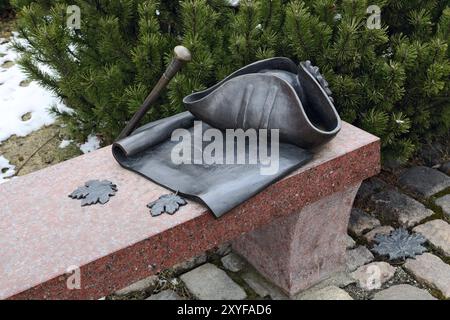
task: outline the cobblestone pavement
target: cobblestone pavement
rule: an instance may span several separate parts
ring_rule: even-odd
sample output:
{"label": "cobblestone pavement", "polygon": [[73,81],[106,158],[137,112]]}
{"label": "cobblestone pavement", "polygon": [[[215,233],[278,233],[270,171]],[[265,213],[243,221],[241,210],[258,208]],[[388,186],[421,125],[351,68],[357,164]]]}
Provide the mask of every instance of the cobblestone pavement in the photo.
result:
{"label": "cobblestone pavement", "polygon": [[[299,300],[401,300],[405,299],[416,300],[450,299],[450,182],[449,171],[450,161],[432,168],[420,166],[399,170],[395,173],[383,173],[379,176],[364,182],[356,198],[348,229],[349,235],[347,243],[347,271],[339,273],[294,297]],[[149,300],[180,299],[288,299],[282,291],[267,281],[252,268],[249,264],[231,250],[229,245],[225,244],[219,248],[167,270],[156,276],[145,279],[117,292],[105,299],[145,299]],[[413,234],[421,234],[427,241],[425,245],[427,252],[412,259],[388,261],[387,257],[377,255],[373,250],[376,234],[389,235],[393,230],[401,227]]]}

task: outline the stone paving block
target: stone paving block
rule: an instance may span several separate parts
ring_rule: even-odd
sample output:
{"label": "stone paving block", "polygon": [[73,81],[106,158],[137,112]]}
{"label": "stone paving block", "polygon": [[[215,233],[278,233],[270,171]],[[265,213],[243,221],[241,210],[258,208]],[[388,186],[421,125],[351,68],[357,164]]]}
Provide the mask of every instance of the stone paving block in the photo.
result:
{"label": "stone paving block", "polygon": [[231,252],[231,244],[230,242],[226,242],[226,243],[219,245],[216,250],[215,253],[219,255],[220,256],[224,256]]}
{"label": "stone paving block", "polygon": [[244,290],[231,279],[225,272],[214,265],[209,263],[207,263],[191,271],[180,276],[180,278],[185,284],[188,290],[197,298],[201,300],[244,300],[247,296]]}
{"label": "stone paving block", "polygon": [[432,254],[428,253],[424,253],[423,255],[416,257],[416,259],[408,259],[404,266],[416,279],[418,281],[425,284],[438,290],[442,293],[445,298],[450,299],[450,266],[444,262],[438,257]]}
{"label": "stone paving block", "polygon": [[373,300],[438,300],[427,291],[407,284],[399,284],[401,285],[396,285],[389,288],[376,293],[374,296]]}
{"label": "stone paving block", "polygon": [[349,223],[349,231],[358,236],[361,236],[364,232],[372,230],[372,229],[381,225],[379,220],[362,210],[355,208],[352,209]]}
{"label": "stone paving block", "polygon": [[360,246],[356,248],[351,250],[347,250],[347,270],[349,271],[353,271],[357,269],[357,268],[373,261],[374,257],[372,253],[364,246]]}
{"label": "stone paving block", "polygon": [[369,243],[375,242],[374,241],[375,237],[379,234],[384,235],[389,235],[393,230],[394,232],[394,228],[390,226],[380,226],[364,234],[364,239]]}
{"label": "stone paving block", "polygon": [[351,249],[355,247],[356,243],[354,239],[349,235],[347,235],[346,238],[345,243],[346,241],[346,249]]}
{"label": "stone paving block", "polygon": [[144,300],[184,300],[184,299],[180,297],[177,293],[172,290],[168,289],[168,290],[161,291],[160,293],[152,295],[149,297]]}
{"label": "stone paving block", "polygon": [[450,175],[450,161],[449,161],[445,163],[440,166],[439,170],[448,175]]}
{"label": "stone paving block", "polygon": [[398,223],[404,227],[413,227],[428,217],[432,216],[434,212],[426,208],[423,204],[408,196],[395,190],[390,189],[376,194],[372,196],[373,203],[375,212],[385,221]]}
{"label": "stone paving block", "polygon": [[305,292],[300,294],[297,298],[297,300],[353,300],[352,298],[346,291],[335,286],[329,286],[324,288],[316,290],[308,290]]}
{"label": "stone paving block", "polygon": [[383,189],[387,187],[387,185],[385,182],[378,178],[374,177],[375,178],[371,178],[364,181],[359,189],[356,197],[356,201],[365,201],[369,199],[372,194],[382,191]]}
{"label": "stone paving block", "polygon": [[207,259],[207,257],[206,253],[204,253],[199,256],[189,259],[181,263],[177,264],[170,268],[170,269],[175,276],[179,275],[193,269],[194,268],[205,263]]}
{"label": "stone paving block", "polygon": [[269,295],[269,292],[259,275],[257,275],[253,272],[249,272],[242,275],[242,279],[246,282],[249,287],[253,289],[257,295],[261,297],[265,297]]}
{"label": "stone paving block", "polygon": [[413,231],[422,234],[433,246],[441,251],[445,256],[450,257],[450,224],[442,220],[433,220],[426,223],[418,226],[413,229]]}
{"label": "stone paving block", "polygon": [[338,272],[334,274],[328,278],[322,281],[316,285],[312,288],[310,289],[319,289],[331,286],[340,287],[338,288],[343,288],[347,286],[356,282],[356,280],[347,272],[341,271],[343,272]]}
{"label": "stone paving block", "polygon": [[229,254],[221,258],[221,261],[224,267],[228,270],[234,272],[238,272],[242,270],[246,265],[246,262],[240,257],[237,254],[233,253],[229,253]]}
{"label": "stone paving block", "polygon": [[450,218],[450,194],[437,199],[435,202],[436,205],[442,208],[442,210],[447,217]]}
{"label": "stone paving block", "polygon": [[394,277],[396,270],[396,268],[385,262],[375,262],[368,264],[361,267],[350,275],[356,280],[359,287],[366,290],[373,290],[380,289],[382,285]]}
{"label": "stone paving block", "polygon": [[430,168],[422,166],[416,166],[418,167],[413,167],[405,171],[399,178],[398,183],[403,189],[408,190],[416,194],[427,198],[446,189],[446,188],[450,187],[450,177],[443,173],[437,170]]}
{"label": "stone paving block", "polygon": [[157,281],[158,281],[158,277],[154,275],[141,280],[134,283],[129,286],[126,287],[115,292],[115,294],[120,295],[127,295],[132,293],[137,292],[143,291],[155,285],[156,285]]}
{"label": "stone paving block", "polygon": [[289,298],[281,290],[274,285],[270,283],[266,280],[260,275],[254,272],[247,272],[242,275],[242,278],[252,290],[261,297],[265,297],[270,296],[274,300],[286,300]]}

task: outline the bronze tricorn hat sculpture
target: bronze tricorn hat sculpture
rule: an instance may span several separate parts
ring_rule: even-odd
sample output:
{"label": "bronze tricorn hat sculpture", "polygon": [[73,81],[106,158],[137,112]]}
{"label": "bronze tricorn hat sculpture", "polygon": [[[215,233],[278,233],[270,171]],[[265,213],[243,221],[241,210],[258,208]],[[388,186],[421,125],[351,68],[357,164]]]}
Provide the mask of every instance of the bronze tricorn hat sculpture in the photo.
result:
{"label": "bronze tricorn hat sculpture", "polygon": [[[145,102],[143,106],[128,124],[117,141],[113,144],[113,155],[122,166],[139,174],[183,196],[199,199],[209,207],[217,218],[258,193],[270,185],[306,163],[313,157],[309,149],[320,146],[333,138],[341,130],[341,120],[334,106],[328,84],[317,69],[308,61],[302,63],[298,66],[289,58],[275,58],[259,61],[240,69],[209,89],[188,95],[183,101],[187,111],[168,118],[149,123],[137,129],[139,121],[155,100],[161,90],[186,61],[191,60],[187,50],[177,50],[174,55],[179,57],[179,52],[185,53],[182,58],[176,58]],[[196,120],[202,121],[203,128],[229,129],[279,129],[279,169],[274,175],[261,175],[260,170],[263,164],[253,165],[236,165],[220,164],[212,165],[190,164],[176,164],[172,161],[171,152],[176,144],[171,138],[172,131],[179,128],[187,129],[194,140],[194,124]],[[243,152],[248,156],[246,148]]]}
{"label": "bronze tricorn hat sculpture", "polygon": [[311,148],[325,143],[334,137],[341,129],[341,120],[334,106],[328,84],[319,72],[318,68],[313,66],[310,61],[302,62],[298,68],[293,61],[287,58],[273,58],[253,63],[235,72],[209,89],[189,95],[183,101],[187,109],[197,118],[218,129],[280,129],[280,140],[304,148]]}

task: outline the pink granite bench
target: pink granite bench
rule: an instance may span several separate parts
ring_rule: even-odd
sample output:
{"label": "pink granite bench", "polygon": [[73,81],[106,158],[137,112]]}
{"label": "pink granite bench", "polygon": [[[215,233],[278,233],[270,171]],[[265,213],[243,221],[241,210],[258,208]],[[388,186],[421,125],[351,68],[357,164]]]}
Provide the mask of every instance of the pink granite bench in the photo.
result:
{"label": "pink granite bench", "polygon": [[[218,220],[201,204],[190,202],[175,215],[152,218],[146,205],[168,191],[142,177],[121,168],[112,157],[110,147],[77,158],[0,185],[0,299],[93,299],[102,297],[143,278],[195,256],[222,243],[233,240],[234,249],[244,256],[265,276],[291,295],[344,268],[345,262],[345,238],[351,205],[361,182],[380,171],[379,139],[344,122],[342,132],[330,143],[318,150],[312,162],[264,191]],[[68,198],[68,194],[90,179],[107,179],[117,183],[119,192],[104,206],[81,207],[79,201]],[[69,289],[66,282],[70,275],[67,271],[72,266],[80,266],[81,289]]]}

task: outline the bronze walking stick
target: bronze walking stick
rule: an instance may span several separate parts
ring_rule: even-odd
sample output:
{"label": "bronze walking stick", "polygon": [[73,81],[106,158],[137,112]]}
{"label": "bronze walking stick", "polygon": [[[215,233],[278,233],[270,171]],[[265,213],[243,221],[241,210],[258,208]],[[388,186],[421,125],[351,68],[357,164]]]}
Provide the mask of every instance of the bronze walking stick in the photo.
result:
{"label": "bronze walking stick", "polygon": [[147,97],[144,102],[140,108],[134,115],[120,134],[117,139],[118,140],[122,139],[128,136],[139,126],[140,122],[145,115],[160,95],[163,89],[165,89],[168,84],[171,80],[182,68],[186,63],[191,61],[192,57],[190,51],[186,47],[182,46],[177,46],[174,50],[174,57],[170,64],[156,85]]}

